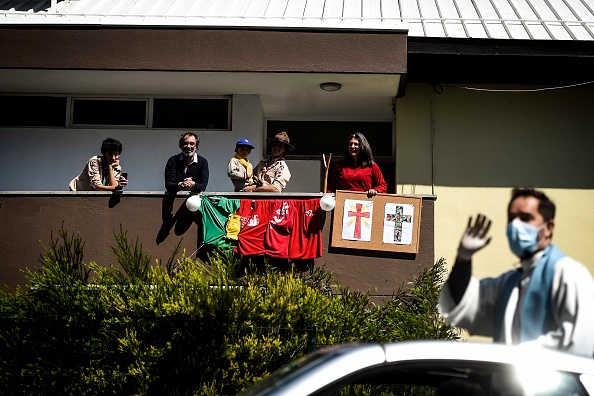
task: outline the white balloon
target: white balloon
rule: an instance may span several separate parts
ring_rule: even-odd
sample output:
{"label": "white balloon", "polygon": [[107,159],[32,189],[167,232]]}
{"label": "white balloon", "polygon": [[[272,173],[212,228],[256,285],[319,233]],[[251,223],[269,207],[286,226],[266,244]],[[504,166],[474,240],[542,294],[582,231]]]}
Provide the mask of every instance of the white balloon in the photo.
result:
{"label": "white balloon", "polygon": [[194,212],[198,210],[200,208],[201,204],[201,199],[199,195],[191,195],[186,201],[186,206],[190,211]]}
{"label": "white balloon", "polygon": [[335,198],[330,195],[324,195],[320,200],[320,207],[325,211],[330,211],[334,209],[336,203]]}

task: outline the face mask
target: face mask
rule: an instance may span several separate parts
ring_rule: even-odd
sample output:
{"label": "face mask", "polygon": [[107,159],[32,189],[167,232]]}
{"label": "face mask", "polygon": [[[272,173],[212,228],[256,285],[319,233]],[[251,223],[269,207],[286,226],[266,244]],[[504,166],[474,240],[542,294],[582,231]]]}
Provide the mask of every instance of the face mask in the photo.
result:
{"label": "face mask", "polygon": [[540,227],[533,226],[518,219],[515,219],[508,224],[507,231],[508,243],[513,253],[520,258],[528,256],[536,251],[542,240],[537,241],[538,233],[546,226],[546,222]]}

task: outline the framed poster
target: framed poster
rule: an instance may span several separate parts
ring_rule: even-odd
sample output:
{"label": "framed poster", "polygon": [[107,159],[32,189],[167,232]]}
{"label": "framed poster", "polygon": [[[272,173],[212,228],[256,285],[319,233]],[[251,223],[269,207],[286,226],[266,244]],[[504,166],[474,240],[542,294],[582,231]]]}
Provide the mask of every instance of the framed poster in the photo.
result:
{"label": "framed poster", "polygon": [[419,247],[422,198],[413,196],[386,194],[380,194],[368,199],[366,192],[360,192],[337,190],[336,195],[336,205],[334,210],[332,236],[330,246],[335,247],[370,250],[407,253],[418,253]]}

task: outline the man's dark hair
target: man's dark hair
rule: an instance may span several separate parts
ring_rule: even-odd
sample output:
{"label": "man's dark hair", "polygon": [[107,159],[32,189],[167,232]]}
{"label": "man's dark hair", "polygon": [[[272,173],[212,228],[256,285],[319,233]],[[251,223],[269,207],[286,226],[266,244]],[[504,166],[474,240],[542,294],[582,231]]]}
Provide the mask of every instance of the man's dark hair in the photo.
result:
{"label": "man's dark hair", "polygon": [[519,197],[533,197],[539,199],[538,211],[543,217],[545,222],[549,221],[555,217],[555,205],[543,192],[536,190],[532,188],[514,188],[512,191],[512,196],[508,206],[508,213],[511,205],[514,200]]}
{"label": "man's dark hair", "polygon": [[120,141],[116,139],[110,138],[106,138],[102,143],[101,149],[101,153],[104,157],[105,156],[107,152],[116,152],[121,155],[122,149],[122,145]]}
{"label": "man's dark hair", "polygon": [[189,135],[195,137],[196,141],[196,145],[197,149],[200,143],[200,139],[196,133],[189,131],[181,134],[179,141],[179,147],[182,147],[184,142],[184,138]]}
{"label": "man's dark hair", "polygon": [[[374,160],[371,147],[364,135],[359,132],[357,132],[349,136],[348,142],[354,138],[358,140],[360,149],[359,154],[358,160],[363,167],[368,167],[373,165]],[[347,149],[346,147],[344,161],[353,165],[357,164],[352,164],[353,160],[349,152],[349,148],[347,143]]]}

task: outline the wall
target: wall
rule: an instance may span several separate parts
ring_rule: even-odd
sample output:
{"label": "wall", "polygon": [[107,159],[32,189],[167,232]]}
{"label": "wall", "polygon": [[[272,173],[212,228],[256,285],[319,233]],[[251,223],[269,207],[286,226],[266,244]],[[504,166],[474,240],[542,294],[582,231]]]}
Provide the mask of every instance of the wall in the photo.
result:
{"label": "wall", "polygon": [[[122,227],[133,241],[137,236],[144,252],[155,260],[167,261],[179,241],[189,256],[194,254],[199,246],[197,234],[200,221],[198,215],[187,210],[184,204],[187,194],[131,193],[116,194],[95,192],[65,192],[61,193],[1,193],[0,199],[0,287],[8,286],[11,290],[17,285],[25,286],[27,281],[21,269],[39,267],[38,259],[44,251],[41,244],[47,246],[53,231],[53,239],[57,238],[57,230],[63,226],[72,233],[80,234],[85,242],[85,262],[94,261],[103,266],[116,264],[114,255],[109,246],[114,245],[113,234]],[[323,244],[323,256],[315,260],[315,264],[333,272],[340,284],[353,290],[372,291],[376,301],[380,301],[386,296],[391,296],[402,284],[412,280],[422,269],[433,264],[433,198],[424,196],[421,229],[420,250],[418,254],[402,254],[329,248],[332,215],[325,215],[322,238]],[[308,199],[319,198],[322,194],[277,194],[255,193],[249,197],[258,198]],[[166,221],[162,213],[174,215],[174,221]],[[230,193],[229,197],[246,195]]]}
{"label": "wall", "polygon": [[[7,165],[18,164],[18,174],[9,166],[0,166],[0,191],[67,191],[70,180],[80,173],[89,158],[100,153],[101,141],[108,136],[122,141],[123,149],[121,163],[124,171],[128,172],[130,182],[127,191],[164,191],[164,169],[167,158],[179,152],[178,141],[181,132],[177,130],[151,129],[113,129],[59,128],[0,128],[0,156],[2,163]],[[254,165],[265,156],[265,120],[259,95],[234,95],[232,106],[232,131],[198,131],[201,141],[199,154],[208,160],[210,175],[207,191],[214,192],[233,191],[233,186],[227,175],[227,162],[234,155],[235,143],[239,138],[248,138],[255,147],[249,158]],[[287,192],[321,192],[322,179],[320,161],[288,160],[292,176]]]}
{"label": "wall", "polygon": [[215,71],[248,72],[305,72],[398,74],[406,71],[406,32],[401,30],[325,29],[314,28],[310,30],[251,28],[220,28],[179,27],[161,28],[150,26],[140,28],[93,25],[88,27],[64,26],[45,27],[37,25],[34,30],[26,26],[7,26],[0,30],[0,68],[131,70]]}
{"label": "wall", "polygon": [[[582,262],[594,273],[594,260],[591,244],[594,237],[594,179],[592,172],[594,161],[591,151],[594,146],[594,113],[591,109],[594,87],[584,87],[538,92],[493,92],[473,91],[445,86],[441,94],[434,93],[431,86],[423,84],[408,84],[406,96],[397,100],[397,184],[399,193],[435,193],[438,198],[435,205],[435,257],[445,257],[450,265],[455,259],[457,245],[470,215],[480,212],[488,213],[493,219],[491,244],[475,256],[474,272],[480,277],[497,275],[517,264],[519,260],[509,251],[505,234],[506,222],[506,209],[512,188],[516,186],[530,186],[544,190],[557,205],[556,224],[553,241],[567,254]],[[534,89],[526,86],[482,86],[489,89]],[[433,143],[433,174],[434,188],[432,188],[432,139]]]}
{"label": "wall", "polygon": [[[164,169],[166,161],[170,156],[180,152],[178,145],[180,130],[136,129],[31,128],[0,128],[0,157],[4,165],[0,171],[0,190],[9,191],[67,191],[70,180],[80,173],[91,156],[99,154],[102,140],[107,137],[119,139],[123,146],[121,162],[124,171],[129,173],[130,184],[125,190],[132,191],[164,191]],[[199,131],[201,142],[199,153],[209,161],[210,178],[207,191],[232,191],[233,187],[226,173],[228,159],[233,156],[237,139],[241,137],[247,138],[256,146],[251,155],[252,163],[263,156],[264,140],[264,117],[259,97],[255,95],[235,95],[233,98],[232,131]],[[18,164],[18,173],[14,171],[14,164]]]}

